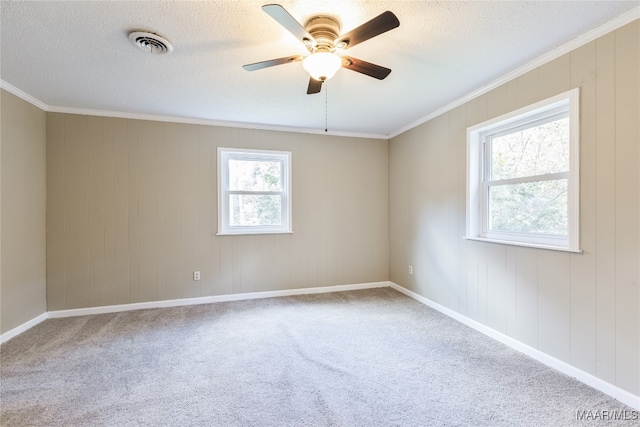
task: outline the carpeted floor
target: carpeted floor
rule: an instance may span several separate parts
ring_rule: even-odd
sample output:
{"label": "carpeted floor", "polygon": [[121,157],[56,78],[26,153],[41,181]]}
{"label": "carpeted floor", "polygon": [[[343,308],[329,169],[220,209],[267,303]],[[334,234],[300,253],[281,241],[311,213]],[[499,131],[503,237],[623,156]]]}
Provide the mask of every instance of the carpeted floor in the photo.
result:
{"label": "carpeted floor", "polygon": [[[577,381],[551,369],[391,289],[383,288],[369,290],[243,301],[48,320],[0,346],[0,425],[5,426],[480,426],[527,426],[614,425],[614,421],[576,421],[576,411],[633,411],[629,407]],[[619,425],[634,425],[633,421],[618,421]]]}

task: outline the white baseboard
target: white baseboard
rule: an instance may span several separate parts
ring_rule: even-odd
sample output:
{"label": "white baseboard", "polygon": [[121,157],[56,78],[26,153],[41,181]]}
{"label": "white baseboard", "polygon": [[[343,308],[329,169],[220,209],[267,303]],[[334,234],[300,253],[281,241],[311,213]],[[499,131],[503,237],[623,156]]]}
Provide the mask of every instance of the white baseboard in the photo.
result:
{"label": "white baseboard", "polygon": [[0,336],[0,344],[1,344],[18,335],[47,319],[48,317],[46,312],[38,316],[6,332]]}
{"label": "white baseboard", "polygon": [[633,408],[640,411],[640,396],[635,395],[571,365],[499,332],[461,314],[428,299],[395,283],[390,282],[390,286],[394,289],[462,323],[510,347],[533,358],[546,365],[554,369],[572,377],[608,395]]}
{"label": "white baseboard", "polygon": [[145,302],[115,305],[62,310],[50,311],[2,335],[3,342],[21,333],[48,318],[58,318],[139,310],[144,309],[194,305],[221,302],[268,298],[297,295],[348,291],[384,287],[391,287],[391,282],[376,282],[309,288],[302,288],[286,290],[270,291],[201,297]]}
{"label": "white baseboard", "polygon": [[48,318],[57,318],[130,311],[134,310],[192,305],[245,300],[300,295],[347,291],[391,286],[390,282],[372,282],[370,283],[340,285],[311,288],[302,288],[287,290],[269,291],[235,294],[190,298],[125,304],[53,311],[48,312]]}
{"label": "white baseboard", "polygon": [[268,298],[298,295],[338,292],[385,287],[391,287],[391,282],[386,281],[382,282],[376,282],[308,288],[235,294],[157,301],[115,305],[52,311],[46,312],[31,320],[5,333],[0,336],[0,344],[5,342],[49,318],[59,318],[119,312],[154,308],[158,308],[193,305],[221,302]]}

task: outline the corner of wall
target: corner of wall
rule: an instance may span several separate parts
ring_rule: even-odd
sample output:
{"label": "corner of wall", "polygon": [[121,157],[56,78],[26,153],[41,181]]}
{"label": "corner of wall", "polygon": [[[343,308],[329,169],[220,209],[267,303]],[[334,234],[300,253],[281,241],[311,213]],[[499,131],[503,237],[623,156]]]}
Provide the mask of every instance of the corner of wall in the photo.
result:
{"label": "corner of wall", "polygon": [[0,260],[0,304],[2,308],[0,318],[0,334],[7,333],[24,324],[46,314],[46,263],[45,259],[46,185],[46,116],[43,110],[2,89],[0,93]]}

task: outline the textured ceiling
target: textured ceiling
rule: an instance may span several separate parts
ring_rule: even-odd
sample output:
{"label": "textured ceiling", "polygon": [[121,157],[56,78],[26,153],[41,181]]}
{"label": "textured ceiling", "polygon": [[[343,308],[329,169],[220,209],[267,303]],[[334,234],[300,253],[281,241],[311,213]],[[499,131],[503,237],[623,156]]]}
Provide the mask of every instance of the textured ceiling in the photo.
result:
{"label": "textured ceiling", "polygon": [[[70,1],[1,1],[1,80],[53,108],[98,110],[112,113],[170,116],[255,127],[297,129],[303,131],[324,130],[326,112],[330,133],[387,136],[511,71],[638,6],[638,1],[467,1],[283,1],[279,2],[300,22],[319,12],[340,17],[343,33],[390,9],[399,18],[400,27],[351,48],[348,55],[393,69],[388,78],[381,81],[342,68],[320,94],[306,95],[308,76],[299,62],[251,72],[241,69],[244,64],[307,52],[302,44],[261,9],[265,1]],[[151,55],[133,46],[126,36],[133,30],[146,30],[158,33],[172,42],[176,51],[167,55]]]}

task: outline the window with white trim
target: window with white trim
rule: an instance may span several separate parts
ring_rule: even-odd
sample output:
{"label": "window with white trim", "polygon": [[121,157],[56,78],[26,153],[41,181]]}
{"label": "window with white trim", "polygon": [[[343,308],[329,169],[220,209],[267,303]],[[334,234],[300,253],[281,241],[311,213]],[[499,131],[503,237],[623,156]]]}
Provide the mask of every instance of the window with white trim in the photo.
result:
{"label": "window with white trim", "polygon": [[240,234],[291,233],[291,152],[229,148],[218,148],[218,235]]}
{"label": "window with white trim", "polygon": [[577,88],[467,129],[467,238],[536,247],[579,252],[579,89]]}

